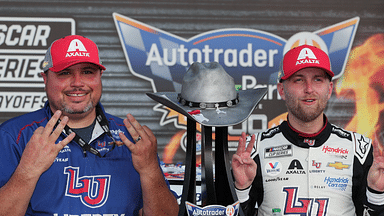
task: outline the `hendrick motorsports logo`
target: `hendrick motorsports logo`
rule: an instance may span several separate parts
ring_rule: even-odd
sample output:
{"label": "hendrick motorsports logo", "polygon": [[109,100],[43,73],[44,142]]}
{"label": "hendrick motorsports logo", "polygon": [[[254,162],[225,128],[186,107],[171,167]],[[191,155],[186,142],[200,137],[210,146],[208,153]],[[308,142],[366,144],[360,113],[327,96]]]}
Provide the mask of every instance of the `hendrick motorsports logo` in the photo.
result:
{"label": "hendrick motorsports logo", "polygon": [[[335,74],[335,78],[340,77],[343,73],[359,22],[359,16],[314,32],[299,32],[287,40],[271,33],[253,29],[236,28],[226,29],[220,29],[199,34],[189,39],[185,39],[122,15],[114,13],[113,16],[130,72],[134,75],[150,82],[154,92],[180,92],[183,78],[190,65],[194,62],[219,62],[228,74],[233,77],[236,85],[241,86],[241,90],[252,89],[260,87],[268,87],[268,92],[250,117],[239,128],[229,127],[228,132],[230,136],[238,136],[244,131],[250,134],[263,131],[273,125],[277,118],[281,118],[281,114],[286,112],[285,106],[276,106],[281,100],[276,89],[280,63],[285,52],[298,45],[307,44],[318,46],[330,55],[332,70]],[[156,105],[154,111],[164,112],[160,124],[164,125],[174,123],[176,128],[186,129],[186,120],[182,117],[178,117],[179,114],[162,105]]]}

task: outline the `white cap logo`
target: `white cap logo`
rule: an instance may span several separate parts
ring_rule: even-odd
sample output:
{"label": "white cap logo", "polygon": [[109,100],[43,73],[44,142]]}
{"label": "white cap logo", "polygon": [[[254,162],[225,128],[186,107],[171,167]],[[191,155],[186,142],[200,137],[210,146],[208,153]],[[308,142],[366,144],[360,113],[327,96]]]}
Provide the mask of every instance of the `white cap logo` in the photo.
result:
{"label": "white cap logo", "polygon": [[[309,63],[313,63],[320,64],[316,57],[312,51],[311,49],[307,48],[303,48],[300,52],[300,53],[297,59],[296,65],[301,64]],[[303,60],[304,59],[306,60]]]}
{"label": "white cap logo", "polygon": [[[66,57],[73,57],[77,56],[90,57],[89,54],[86,49],[82,42],[78,39],[73,39],[75,40],[72,40],[68,48],[67,52]],[[80,52],[75,52],[78,51]]]}
{"label": "white cap logo", "polygon": [[311,49],[307,48],[303,48],[300,52],[300,53],[297,60],[305,59],[306,58],[313,59],[317,59],[315,55],[314,54]]}
{"label": "white cap logo", "polygon": [[75,40],[72,40],[68,48],[67,52],[79,51],[83,51],[87,52],[86,48],[85,47],[82,42],[78,39],[73,39]]}

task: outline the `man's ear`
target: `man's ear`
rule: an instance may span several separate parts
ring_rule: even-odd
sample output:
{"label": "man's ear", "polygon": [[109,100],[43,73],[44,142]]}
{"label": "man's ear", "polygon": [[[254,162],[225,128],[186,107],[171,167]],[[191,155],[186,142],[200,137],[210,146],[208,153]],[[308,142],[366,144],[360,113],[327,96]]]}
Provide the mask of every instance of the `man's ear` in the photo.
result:
{"label": "man's ear", "polygon": [[329,100],[332,94],[333,88],[333,83],[331,80],[329,87],[329,91],[328,100]]}
{"label": "man's ear", "polygon": [[40,74],[43,78],[45,86],[47,83],[47,73],[49,72],[42,72]]}
{"label": "man's ear", "polygon": [[283,83],[279,82],[277,85],[277,90],[282,99],[285,100],[284,87]]}

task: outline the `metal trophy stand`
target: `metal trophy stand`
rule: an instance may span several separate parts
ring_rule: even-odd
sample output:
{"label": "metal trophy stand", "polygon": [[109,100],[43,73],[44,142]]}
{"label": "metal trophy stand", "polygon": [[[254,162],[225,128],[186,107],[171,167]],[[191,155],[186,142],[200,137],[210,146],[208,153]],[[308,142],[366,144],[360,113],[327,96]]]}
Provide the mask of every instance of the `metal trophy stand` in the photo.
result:
{"label": "metal trophy stand", "polygon": [[[236,104],[236,110],[227,110],[226,114],[221,118],[215,109],[202,109],[200,114],[210,122],[208,123],[197,122],[200,121],[189,112],[183,104],[179,103],[178,94],[174,92],[169,92],[147,93],[150,98],[166,106],[187,117],[187,143],[184,180],[181,201],[179,209],[179,216],[188,216],[186,203],[196,204],[196,124],[200,123],[202,128],[201,135],[201,167],[202,171],[201,176],[201,193],[202,207],[213,205],[223,206],[226,207],[230,205],[235,204],[238,200],[234,186],[233,181],[228,150],[228,126],[238,124],[245,120],[264,96],[267,92],[267,88],[259,88],[237,92],[240,103]],[[213,151],[212,138],[212,127],[215,127],[215,151]],[[238,216],[245,216],[239,205]],[[200,67],[199,63],[195,63],[191,68]],[[195,86],[191,85],[192,89]],[[217,62],[216,66],[219,66]]]}
{"label": "metal trophy stand", "polygon": [[[201,166],[202,171],[201,176],[201,190],[202,206],[215,205],[220,205],[225,206],[233,204],[238,200],[234,187],[229,161],[230,161],[228,150],[228,127],[215,127],[215,151],[213,151],[212,144],[212,127],[202,125],[201,156],[202,161]],[[178,216],[188,216],[187,212],[185,202],[196,203],[196,124],[197,122],[187,117],[187,144],[185,173],[182,196]],[[238,215],[242,216],[244,215],[240,207]],[[215,164],[215,170],[213,167]]]}

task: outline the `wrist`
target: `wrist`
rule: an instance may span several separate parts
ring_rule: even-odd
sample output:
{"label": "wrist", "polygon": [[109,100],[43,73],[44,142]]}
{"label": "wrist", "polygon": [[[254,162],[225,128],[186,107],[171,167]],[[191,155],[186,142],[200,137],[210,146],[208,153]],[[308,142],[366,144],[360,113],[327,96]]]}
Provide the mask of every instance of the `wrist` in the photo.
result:
{"label": "wrist", "polygon": [[235,188],[238,190],[245,190],[251,187],[251,184],[241,184],[243,185],[239,184],[236,180],[234,183]]}
{"label": "wrist", "polygon": [[368,202],[372,204],[379,205],[384,205],[384,192],[377,191],[371,188],[367,187],[366,194]]}
{"label": "wrist", "polygon": [[13,175],[17,177],[18,179],[23,180],[27,182],[37,182],[40,177],[42,173],[38,173],[33,167],[31,168],[27,166],[24,166],[24,163],[21,162],[17,167]]}
{"label": "wrist", "polygon": [[249,198],[249,193],[251,189],[251,184],[250,186],[244,189],[238,189],[235,185],[235,190],[237,197],[240,202],[241,203],[242,203],[246,202]]}

